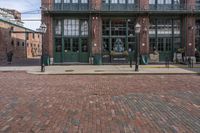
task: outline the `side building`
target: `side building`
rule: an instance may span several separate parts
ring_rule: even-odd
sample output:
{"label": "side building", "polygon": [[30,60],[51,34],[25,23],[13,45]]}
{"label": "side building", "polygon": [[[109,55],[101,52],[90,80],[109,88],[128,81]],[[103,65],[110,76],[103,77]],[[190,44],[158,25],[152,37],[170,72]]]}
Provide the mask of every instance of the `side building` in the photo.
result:
{"label": "side building", "polygon": [[195,62],[197,58],[195,53],[200,50],[200,0],[42,0],[42,10],[43,8],[42,17],[43,21],[47,26],[47,32],[44,36],[44,47],[50,56],[53,63],[69,63],[74,62],[85,63],[89,62],[90,57],[95,57],[100,59],[104,64],[109,63],[128,62],[128,56],[133,55],[136,50],[137,40],[135,32],[135,26],[137,22],[141,25],[141,30],[139,36],[139,49],[140,55],[145,55],[149,56],[157,51],[158,56],[153,62],[164,62],[167,57],[170,61],[174,61],[176,57],[175,53],[181,52],[184,58],[192,57]]}
{"label": "side building", "polygon": [[21,15],[18,11],[7,9],[2,9],[1,7],[0,12],[0,64],[5,64],[7,61],[7,52],[8,54],[11,50],[13,54],[13,62],[17,62],[22,60],[26,60],[26,59],[41,55],[41,44],[42,46],[41,39],[41,34],[35,33],[36,32],[32,30],[24,27],[22,22],[21,19]]}

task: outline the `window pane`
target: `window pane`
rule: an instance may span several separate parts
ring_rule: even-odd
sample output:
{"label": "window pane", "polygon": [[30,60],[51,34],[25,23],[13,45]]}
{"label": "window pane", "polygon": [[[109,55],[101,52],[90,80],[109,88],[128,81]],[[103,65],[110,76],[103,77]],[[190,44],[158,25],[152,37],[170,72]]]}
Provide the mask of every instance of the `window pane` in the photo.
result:
{"label": "window pane", "polygon": [[60,38],[55,38],[55,44],[56,52],[61,52],[62,50],[62,39]]}
{"label": "window pane", "polygon": [[134,2],[134,0],[128,0],[128,3],[133,4]]}
{"label": "window pane", "polygon": [[88,3],[88,0],[81,0],[81,3]]}
{"label": "window pane", "polygon": [[55,3],[61,3],[61,0],[55,0]]}
{"label": "window pane", "polygon": [[120,5],[121,4],[125,4],[127,2],[124,0],[119,0]]}
{"label": "window pane", "polygon": [[111,3],[118,3],[118,0],[111,0]]}
{"label": "window pane", "polygon": [[149,0],[149,4],[155,4],[155,0]]}
{"label": "window pane", "polygon": [[81,35],[86,36],[88,35],[88,22],[87,21],[83,21],[81,24]]}
{"label": "window pane", "polygon": [[70,0],[64,0],[64,3],[70,3]]}
{"label": "window pane", "polygon": [[78,0],[72,0],[72,3],[78,3]]}
{"label": "window pane", "polygon": [[79,36],[79,20],[75,19],[65,19],[64,22],[64,35],[67,36]]}
{"label": "window pane", "polygon": [[171,0],[166,0],[165,3],[167,4],[171,4]]}
{"label": "window pane", "polygon": [[60,20],[56,20],[55,23],[55,34],[61,34],[61,21]]}
{"label": "window pane", "polygon": [[88,52],[88,39],[81,39],[81,42],[82,52]]}
{"label": "window pane", "polygon": [[164,4],[164,0],[158,0],[158,4]]}
{"label": "window pane", "polygon": [[71,51],[70,42],[70,38],[66,38],[68,39],[64,39],[64,47],[65,45],[64,49],[66,53],[67,52]]}

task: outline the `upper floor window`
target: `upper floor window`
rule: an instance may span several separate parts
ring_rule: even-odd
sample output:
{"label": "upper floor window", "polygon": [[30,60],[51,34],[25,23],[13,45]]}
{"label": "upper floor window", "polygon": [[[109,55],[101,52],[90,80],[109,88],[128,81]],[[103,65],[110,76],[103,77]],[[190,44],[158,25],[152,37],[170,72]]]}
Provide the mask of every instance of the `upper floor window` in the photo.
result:
{"label": "upper floor window", "polygon": [[114,4],[114,3],[117,4],[118,2],[118,0],[111,0],[111,3]]}
{"label": "upper floor window", "polygon": [[72,0],[72,3],[78,3],[78,0]]}
{"label": "upper floor window", "polygon": [[55,0],[55,3],[61,3],[61,0]]}
{"label": "upper floor window", "polygon": [[174,0],[174,4],[180,4],[180,0]]}
{"label": "upper floor window", "polygon": [[174,3],[175,4],[180,4],[180,0],[149,0],[149,4],[157,4],[155,3],[160,4],[170,4]]}
{"label": "upper floor window", "polygon": [[115,4],[125,4],[126,2],[130,4],[135,3],[135,0],[103,0],[103,3],[107,3],[108,5],[108,3]]}
{"label": "upper floor window", "polygon": [[134,0],[128,0],[128,3],[133,4],[134,2]]}
{"label": "upper floor window", "polygon": [[88,3],[88,0],[81,0],[81,3]]}
{"label": "upper floor window", "polygon": [[155,0],[149,0],[149,4],[155,4]]}
{"label": "upper floor window", "polygon": [[64,0],[64,3],[71,3],[71,0]]}
{"label": "upper floor window", "polygon": [[164,0],[158,0],[157,3],[160,4],[164,4]]}
{"label": "upper floor window", "polygon": [[55,34],[59,35],[60,33],[61,35],[61,20],[56,20],[55,23]]}
{"label": "upper floor window", "polygon": [[77,19],[65,19],[64,22],[64,35],[67,36],[78,36],[79,34],[79,20]]}
{"label": "upper floor window", "polygon": [[[64,0],[64,3],[78,3],[79,1],[77,0]],[[80,0],[80,2],[81,3],[88,3],[88,0]]]}

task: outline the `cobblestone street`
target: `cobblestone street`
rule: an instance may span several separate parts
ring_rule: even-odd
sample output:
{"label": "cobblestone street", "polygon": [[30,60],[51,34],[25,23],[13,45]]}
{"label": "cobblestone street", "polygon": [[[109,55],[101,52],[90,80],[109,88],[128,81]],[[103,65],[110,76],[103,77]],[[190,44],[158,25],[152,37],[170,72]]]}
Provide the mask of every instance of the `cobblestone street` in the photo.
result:
{"label": "cobblestone street", "polygon": [[93,75],[83,76],[73,75],[75,76],[65,75],[32,75],[21,72],[0,72],[0,132],[11,133],[200,133],[200,76],[191,75],[189,76],[179,75],[174,76],[152,75],[127,75],[121,76],[113,75],[95,76]]}

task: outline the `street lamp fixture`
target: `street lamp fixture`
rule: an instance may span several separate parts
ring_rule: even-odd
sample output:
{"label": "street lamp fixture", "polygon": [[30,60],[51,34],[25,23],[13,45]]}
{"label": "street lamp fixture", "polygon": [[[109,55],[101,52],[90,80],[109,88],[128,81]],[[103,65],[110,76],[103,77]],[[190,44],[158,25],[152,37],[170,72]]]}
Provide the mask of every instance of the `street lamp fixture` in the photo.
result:
{"label": "street lamp fixture", "polygon": [[138,22],[135,26],[135,30],[137,42],[136,46],[135,59],[136,60],[135,67],[135,71],[139,71],[139,57],[140,59],[139,54],[140,51],[139,46],[140,48],[139,43],[139,35],[141,30],[141,26]]}
{"label": "street lamp fixture", "polygon": [[41,72],[45,72],[45,68],[44,59],[44,50],[43,41],[43,37],[47,30],[47,27],[45,23],[43,23],[41,24],[39,30],[41,34],[42,32],[42,49],[41,62]]}

